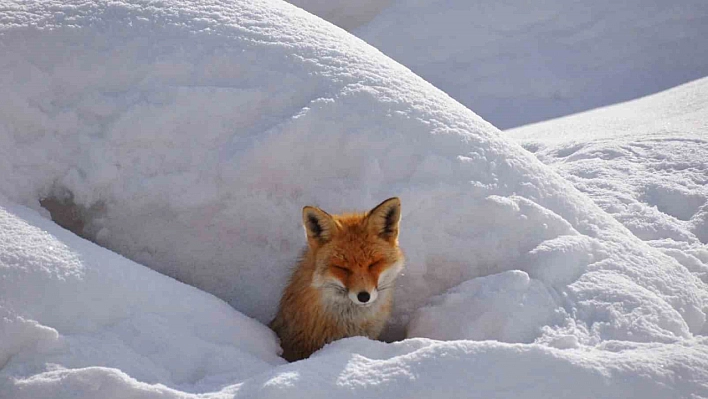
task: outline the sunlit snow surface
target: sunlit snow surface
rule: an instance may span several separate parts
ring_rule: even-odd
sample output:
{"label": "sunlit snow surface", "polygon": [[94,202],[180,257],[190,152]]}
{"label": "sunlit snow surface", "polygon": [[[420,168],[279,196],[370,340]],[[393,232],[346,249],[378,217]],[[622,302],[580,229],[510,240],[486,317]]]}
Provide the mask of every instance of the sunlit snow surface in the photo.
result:
{"label": "sunlit snow surface", "polygon": [[[466,108],[353,36],[285,3],[266,1],[236,2],[1,2],[0,25],[0,398],[187,397],[201,393],[216,397],[455,397],[708,397],[708,359],[704,337],[708,292],[698,273],[639,239],[551,169]],[[277,356],[277,340],[260,322],[267,322],[304,240],[299,218],[302,205],[316,204],[331,212],[368,208],[394,194],[403,201],[401,244],[409,262],[399,281],[389,338],[420,337],[390,344],[358,338],[339,341],[305,361],[286,365]],[[53,224],[39,203],[47,198],[74,203],[82,234],[126,258],[90,243]],[[140,264],[203,290],[172,280]]]}
{"label": "sunlit snow surface", "polygon": [[704,281],[708,283],[708,94],[708,79],[701,79],[646,98],[512,130],[507,133],[570,181],[642,240],[675,258]]}
{"label": "sunlit snow surface", "polygon": [[708,2],[701,0],[627,0],[620,2],[609,0],[554,0],[534,1],[512,0],[484,1],[456,0],[288,0],[293,3],[346,29],[412,70],[498,127],[504,129],[632,99],[672,87],[708,75]]}

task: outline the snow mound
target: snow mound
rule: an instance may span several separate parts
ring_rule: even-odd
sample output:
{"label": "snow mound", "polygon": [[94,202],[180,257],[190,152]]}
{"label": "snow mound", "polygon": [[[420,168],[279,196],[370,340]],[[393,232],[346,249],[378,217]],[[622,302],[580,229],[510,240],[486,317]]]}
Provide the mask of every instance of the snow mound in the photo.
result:
{"label": "snow mound", "polygon": [[543,283],[530,279],[526,273],[519,271],[510,271],[495,275],[469,280],[439,296],[431,299],[428,305],[418,310],[408,326],[408,337],[427,337],[442,340],[465,339],[478,341],[492,339],[500,341],[532,343],[541,333],[541,327],[562,322],[564,316],[555,314],[561,311],[551,294]]}
{"label": "snow mound", "polygon": [[[16,398],[55,394],[61,397],[185,397],[207,393],[217,397],[282,397],[286,391],[322,397],[365,395],[374,391],[409,397],[414,387],[429,395],[442,386],[458,396],[483,380],[489,389],[569,397],[568,383],[550,383],[549,370],[565,370],[567,378],[582,378],[597,395],[622,397],[633,391],[672,395],[699,390],[706,378],[704,341],[695,336],[705,330],[708,295],[705,284],[678,261],[647,245],[528,152],[465,107],[360,40],[286,3],[266,0],[239,2],[37,0],[7,4],[0,11],[0,192],[4,197],[0,249],[0,302],[3,334],[12,338],[0,340],[0,391]],[[452,341],[407,340],[393,345],[356,338],[335,343],[306,361],[282,366],[271,332],[231,308],[266,323],[272,316],[282,288],[304,242],[300,220],[301,206],[313,203],[330,212],[368,208],[395,194],[404,202],[400,241],[409,261],[396,290],[396,306],[387,339],[402,339],[410,319],[424,320],[427,300],[463,283],[462,288],[430,306],[458,306],[455,295],[479,309],[486,300],[500,303],[499,316],[508,319],[526,306],[533,312],[526,318],[484,332],[484,338],[537,344],[513,345]],[[49,217],[79,234],[134,261],[222,298],[230,305],[94,245],[49,222]],[[483,317],[466,324],[447,338],[465,338],[479,326]],[[489,377],[508,374],[525,383],[495,382]],[[457,312],[443,310],[452,326],[460,322]],[[564,353],[548,346],[576,348]],[[528,366],[546,365],[529,375]],[[489,293],[475,288],[490,283]],[[419,335],[441,333],[430,328]],[[547,382],[528,389],[539,378]]]}
{"label": "snow mound", "polygon": [[536,154],[540,160],[554,168],[637,236],[676,259],[704,281],[708,282],[708,154],[708,128],[705,123],[708,112],[708,78],[704,78],[661,93],[633,101],[508,131],[508,135]]}
{"label": "snow mound", "polygon": [[[542,346],[466,341],[444,342],[416,338],[393,344],[376,343],[362,338],[350,338],[333,343],[308,360],[276,368],[259,376],[223,389],[209,397],[229,399],[250,398],[274,399],[290,396],[306,396],[310,398],[350,398],[373,397],[383,394],[393,398],[416,398],[460,397],[483,398],[504,396],[511,393],[515,396],[534,399],[552,397],[561,399],[594,398],[600,397],[638,399],[655,398],[708,397],[708,343],[705,339],[677,344],[644,344],[611,342],[601,349],[561,350]],[[26,399],[51,396],[55,397],[120,399],[125,398],[198,398],[202,396],[138,382],[118,370],[94,367],[81,369],[49,372],[40,377],[19,381],[19,388],[7,391],[16,399]]]}
{"label": "snow mound", "polygon": [[49,371],[66,374],[66,370],[100,366],[119,369],[143,382],[177,387],[189,391],[206,384],[210,386],[226,381],[242,380],[285,362],[276,355],[278,347],[274,334],[263,325],[235,311],[224,302],[192,287],[177,282],[80,238],[24,207],[9,206],[3,198],[0,207],[0,365],[2,369],[0,376],[30,377],[34,374]]}
{"label": "snow mound", "polygon": [[[409,68],[498,127],[509,128],[628,100],[659,91],[708,75],[708,49],[704,38],[708,36],[708,3],[702,0],[682,0],[669,2],[661,0],[600,1],[556,0],[539,3],[518,1],[472,2],[465,0],[396,0],[379,12],[370,22],[351,31],[358,36]],[[353,12],[355,2],[348,2],[349,7],[338,5],[339,15],[329,7],[309,7],[313,12],[335,23],[341,23],[343,16]]]}

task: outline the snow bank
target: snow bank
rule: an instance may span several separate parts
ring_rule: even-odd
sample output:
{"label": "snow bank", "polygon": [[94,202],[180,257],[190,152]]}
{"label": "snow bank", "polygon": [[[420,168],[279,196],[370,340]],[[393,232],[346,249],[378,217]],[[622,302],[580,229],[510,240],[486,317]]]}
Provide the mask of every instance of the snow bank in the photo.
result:
{"label": "snow bank", "polygon": [[[277,398],[294,391],[305,392],[305,386],[314,398],[372,396],[376,393],[399,398],[422,397],[459,397],[482,398],[511,396],[529,398],[594,398],[603,397],[626,398],[660,398],[700,396],[706,395],[707,369],[705,340],[684,345],[637,344],[610,343],[604,350],[560,350],[534,345],[513,345],[490,342],[459,341],[445,342],[415,339],[388,345],[373,345],[365,340],[357,338],[340,341],[326,348],[316,358],[298,365],[298,373],[311,378],[299,378],[293,374],[286,384],[259,387],[242,396]],[[339,383],[334,390],[330,385],[334,379]],[[326,372],[319,367],[323,363],[329,365]],[[677,390],[675,380],[683,380]]]}
{"label": "snow bank", "polygon": [[[279,367],[252,379],[226,388],[209,396],[215,398],[250,398],[275,399],[288,396],[316,398],[357,398],[383,395],[393,398],[428,398],[451,397],[481,398],[514,396],[535,399],[551,397],[562,399],[589,398],[626,398],[630,399],[707,397],[708,393],[708,342],[701,340],[677,344],[635,344],[612,342],[602,349],[560,350],[542,346],[466,341],[445,342],[417,339],[391,344],[376,343],[362,338],[352,338],[339,341],[327,347],[309,360]],[[57,371],[19,382],[19,388],[7,392],[17,399],[44,397],[101,398],[197,398],[202,396],[138,382],[116,369],[94,368]]]}
{"label": "snow bank", "polygon": [[[424,395],[449,386],[450,395],[473,391],[477,385],[520,395],[526,390],[537,397],[577,397],[576,382],[537,384],[554,372],[584,380],[593,393],[630,397],[631,389],[659,397],[699,391],[706,378],[704,341],[696,337],[704,328],[708,292],[703,282],[674,259],[645,244],[549,168],[462,105],[358,39],[290,5],[268,0],[241,2],[86,1],[8,3],[0,12],[0,182],[7,236],[0,246],[2,332],[12,339],[1,341],[0,391],[16,398],[54,394],[60,397],[187,397],[187,392],[232,397],[282,397],[284,391],[326,397],[388,392],[394,397],[408,397],[415,386]],[[427,300],[461,284],[448,299],[431,302],[430,307],[456,306],[455,294],[479,311],[487,301],[498,303],[499,328],[480,329],[486,317],[473,318],[446,339],[477,337],[535,344],[515,345],[453,341],[408,340],[392,345],[355,338],[334,344],[309,360],[279,367],[272,334],[211,296],[155,273],[63,231],[47,220],[50,215],[76,232],[124,256],[224,299],[235,309],[264,323],[273,315],[282,288],[302,245],[301,206],[312,203],[330,211],[365,209],[394,194],[403,201],[401,241],[409,262],[399,282],[389,338],[403,338],[410,319],[424,327]],[[454,327],[463,315],[443,310]],[[533,314],[512,322],[527,306]],[[530,375],[528,367],[546,365]],[[441,333],[418,329],[419,335]],[[494,383],[502,374],[512,379]]]}
{"label": "snow bank", "polygon": [[708,129],[705,124],[708,113],[708,79],[704,78],[652,96],[580,114],[510,130],[507,135],[518,140],[545,163],[550,165],[641,239],[675,258],[704,281],[708,282],[708,192]]}
{"label": "snow bank", "polygon": [[439,296],[431,299],[428,305],[418,310],[408,326],[408,337],[427,337],[442,340],[464,339],[477,341],[494,339],[499,341],[531,343],[541,334],[539,327],[562,322],[563,318],[561,311],[551,293],[544,284],[537,280],[533,280],[524,272],[516,270],[469,280]]}
{"label": "snow bank", "polygon": [[106,367],[120,370],[143,382],[178,387],[187,391],[245,379],[285,362],[276,355],[278,347],[274,334],[263,325],[235,311],[225,303],[208,294],[159,274],[80,238],[24,207],[9,205],[4,198],[0,206],[0,357],[0,382],[9,378],[30,378],[43,372],[67,373],[66,369],[80,369],[88,367]]}
{"label": "snow bank", "polygon": [[[708,75],[708,49],[704,38],[708,36],[708,3],[702,0],[665,1],[661,0],[601,1],[560,0],[537,2],[514,1],[472,2],[465,0],[397,0],[381,11],[368,23],[351,30],[355,34],[412,70],[498,127],[507,128],[582,111],[657,92]],[[312,11],[336,24],[343,20],[331,8],[309,7]],[[340,5],[341,16],[355,11]]]}

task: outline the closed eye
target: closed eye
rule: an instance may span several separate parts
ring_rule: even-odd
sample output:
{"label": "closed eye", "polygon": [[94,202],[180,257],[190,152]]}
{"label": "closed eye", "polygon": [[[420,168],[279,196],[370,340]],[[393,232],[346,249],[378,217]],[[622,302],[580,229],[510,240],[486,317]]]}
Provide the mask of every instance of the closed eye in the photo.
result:
{"label": "closed eye", "polygon": [[349,274],[352,272],[348,269],[340,266],[334,265],[333,266],[334,268],[347,274]]}

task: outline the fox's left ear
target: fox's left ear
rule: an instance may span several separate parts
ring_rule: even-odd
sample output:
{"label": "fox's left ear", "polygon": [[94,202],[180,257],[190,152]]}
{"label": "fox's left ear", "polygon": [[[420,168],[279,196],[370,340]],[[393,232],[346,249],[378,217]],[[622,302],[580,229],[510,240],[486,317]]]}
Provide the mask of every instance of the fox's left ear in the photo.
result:
{"label": "fox's left ear", "polygon": [[367,225],[368,229],[382,238],[392,243],[396,243],[399,231],[399,225],[401,214],[401,205],[399,197],[393,197],[384,201],[367,213]]}

